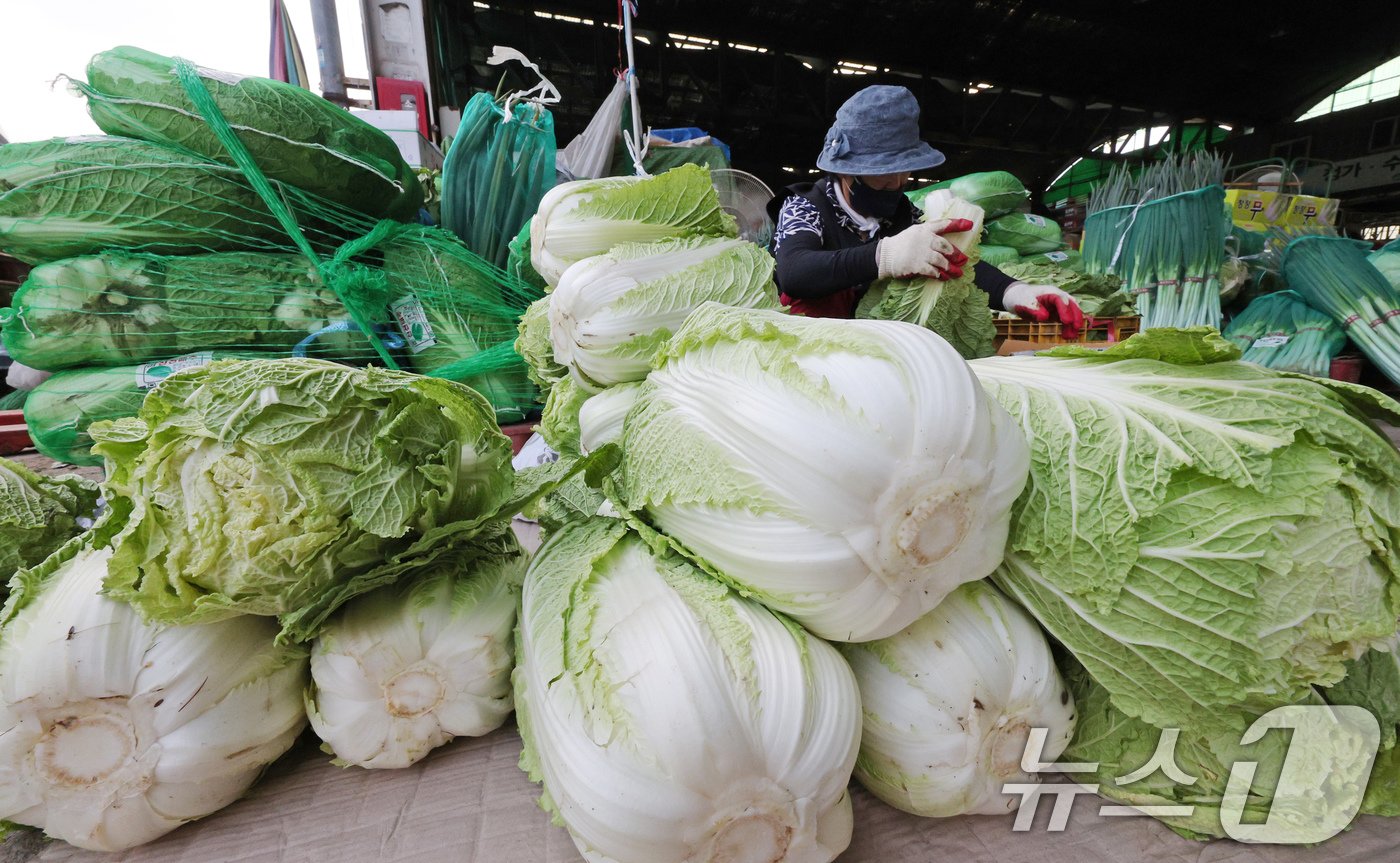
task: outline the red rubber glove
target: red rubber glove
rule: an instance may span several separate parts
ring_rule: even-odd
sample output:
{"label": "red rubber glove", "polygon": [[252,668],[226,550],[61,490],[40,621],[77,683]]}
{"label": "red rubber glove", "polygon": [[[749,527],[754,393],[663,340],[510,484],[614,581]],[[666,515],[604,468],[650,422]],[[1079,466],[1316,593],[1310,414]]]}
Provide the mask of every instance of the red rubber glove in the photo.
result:
{"label": "red rubber glove", "polygon": [[1084,315],[1073,297],[1058,287],[1047,285],[1034,285],[1016,282],[1006,288],[1003,295],[1004,308],[1024,318],[1043,322],[1055,319],[1061,323],[1061,336],[1067,339],[1077,339],[1084,326]]}

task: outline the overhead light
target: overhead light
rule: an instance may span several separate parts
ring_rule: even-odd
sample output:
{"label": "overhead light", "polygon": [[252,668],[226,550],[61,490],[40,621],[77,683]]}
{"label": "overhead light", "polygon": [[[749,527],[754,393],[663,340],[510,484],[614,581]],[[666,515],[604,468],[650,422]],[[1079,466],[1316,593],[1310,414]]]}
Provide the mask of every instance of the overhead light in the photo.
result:
{"label": "overhead light", "polygon": [[667,35],[675,46],[687,50],[708,50],[719,45],[719,41],[696,36],[676,33],[668,33]]}
{"label": "overhead light", "polygon": [[805,61],[802,61],[801,65],[810,71],[814,68],[812,64]]}
{"label": "overhead light", "polygon": [[648,37],[641,35],[634,35],[634,39],[639,42],[646,45],[651,45],[651,41]]}
{"label": "overhead light", "polygon": [[834,73],[842,75],[867,75],[879,71],[878,67],[871,65],[842,60],[837,63]]}
{"label": "overhead light", "polygon": [[782,170],[789,173],[796,173],[796,168],[788,166],[783,166]]}

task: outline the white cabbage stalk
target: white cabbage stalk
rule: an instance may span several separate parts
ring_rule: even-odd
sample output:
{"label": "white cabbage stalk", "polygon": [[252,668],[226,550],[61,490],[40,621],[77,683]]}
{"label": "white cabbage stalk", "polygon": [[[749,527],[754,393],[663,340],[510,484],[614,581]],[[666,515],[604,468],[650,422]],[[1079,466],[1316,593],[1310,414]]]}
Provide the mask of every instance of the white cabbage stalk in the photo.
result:
{"label": "white cabbage stalk", "polygon": [[791,615],[822,638],[859,642],[893,635],[935,606],[958,585],[988,575],[1002,559],[1012,505],[1027,480],[1028,449],[1020,430],[1002,408],[986,396],[960,356],[943,339],[923,327],[899,322],[812,319],[708,305],[694,313],[660,356],[624,429],[622,490],[630,509],[644,510],[658,527],[769,607]]}
{"label": "white cabbage stalk", "polygon": [[654,177],[609,177],[561,183],[545,194],[531,224],[531,263],[550,287],[557,286],[564,271],[573,263],[601,254],[622,243],[646,243],[674,237],[737,237],[736,220],[722,209],[707,169],[687,164]]}
{"label": "white cabbage stalk", "polygon": [[1014,810],[1021,797],[1001,793],[1004,784],[1036,781],[1020,768],[1031,729],[1047,729],[1039,760],[1050,763],[1068,747],[1075,726],[1075,704],[1053,661],[1048,642],[1032,618],[984,581],[961,586],[924,617],[896,635],[878,641],[841,647],[860,685],[864,717],[861,750],[854,774],[867,789],[894,807],[920,816],[946,817],[964,814],[999,814]]}
{"label": "white cabbage stalk", "polygon": [[773,282],[774,260],[765,250],[746,240],[699,238],[617,246],[607,253],[576,263],[564,273],[552,295],[549,309],[550,331],[555,362],[565,366],[576,383],[592,393],[622,382],[640,381],[646,377],[656,352],[696,307],[711,301],[734,307],[778,309],[782,308]]}
{"label": "white cabbage stalk", "polygon": [[972,222],[972,227],[966,231],[958,232],[949,232],[942,235],[958,249],[969,255],[974,254],[980,245],[985,214],[983,208],[956,195],[948,189],[940,189],[932,192],[924,198],[922,206],[924,214],[921,221],[934,221],[944,219],[962,219]]}
{"label": "white cabbage stalk", "polygon": [[308,678],[305,649],[274,646],[278,625],[268,618],[244,616],[203,625],[163,627],[145,623],[129,605],[99,596],[111,552],[69,546],[12,582],[11,614],[0,640],[0,818],[40,828],[53,837],[90,850],[117,851],[148,842],[188,822],[208,815],[240,798],[268,765],[287,750],[306,723],[301,694]]}
{"label": "white cabbage stalk", "polygon": [[849,846],[853,816],[847,786],[859,745],[859,695],[848,665],[833,648],[735,593],[674,554],[661,556],[617,519],[596,519],[571,523],[553,536],[539,553],[526,576],[515,678],[517,715],[525,745],[520,766],[545,787],[542,803],[561,819],[585,858],[593,863],[689,863],[694,860],[828,863]]}
{"label": "white cabbage stalk", "polygon": [[370,768],[399,768],[411,765],[456,736],[481,736],[499,727],[513,709],[509,677],[513,665],[512,636],[525,560],[516,548],[512,553],[488,556],[463,565],[449,562],[407,584],[391,585],[358,598],[328,623],[311,650],[312,685],[306,696],[312,727],[341,763]]}
{"label": "white cabbage stalk", "polygon": [[641,395],[642,383],[628,383],[610,387],[583,402],[578,414],[580,451],[586,454],[608,443],[622,440],[624,422],[628,413]]}
{"label": "white cabbage stalk", "polygon": [[12,362],[6,374],[5,383],[14,390],[23,391],[32,391],[53,375],[53,371],[40,370],[29,367],[17,362]]}

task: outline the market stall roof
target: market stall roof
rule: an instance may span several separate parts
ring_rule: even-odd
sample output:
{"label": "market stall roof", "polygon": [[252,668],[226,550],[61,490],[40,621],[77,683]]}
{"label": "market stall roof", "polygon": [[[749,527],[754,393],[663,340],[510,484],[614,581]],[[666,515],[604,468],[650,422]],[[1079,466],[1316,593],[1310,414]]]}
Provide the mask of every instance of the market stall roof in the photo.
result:
{"label": "market stall roof", "polygon": [[[692,3],[687,0],[645,0],[636,26],[816,57],[951,80],[1033,90],[1092,103],[1098,101],[1255,124],[1292,118],[1353,77],[1400,53],[1400,4],[1377,2],[1304,3],[1291,0],[1266,4],[1189,0],[884,0],[878,4],[853,0]],[[608,11],[598,0],[552,0],[531,5],[598,18]]]}
{"label": "market stall roof", "polygon": [[[781,182],[784,168],[804,174],[837,107],[852,92],[871,83],[901,83],[913,88],[922,106],[925,137],[946,150],[953,172],[1006,168],[1042,190],[1071,160],[1105,141],[1139,128],[1210,120],[1242,129],[1291,119],[1349,80],[1400,52],[1400,3],[1340,2],[1323,7],[1290,0],[1268,4],[1151,0],[849,0],[692,3],[679,0],[644,0],[639,7],[637,58],[648,125],[705,126],[734,147],[735,164]],[[566,96],[557,113],[563,135],[580,130],[612,82],[601,72],[617,64],[616,8],[599,0],[535,0],[522,6],[489,1],[470,4],[472,47],[510,43],[542,62]],[[500,71],[472,79],[473,87],[494,86]]]}

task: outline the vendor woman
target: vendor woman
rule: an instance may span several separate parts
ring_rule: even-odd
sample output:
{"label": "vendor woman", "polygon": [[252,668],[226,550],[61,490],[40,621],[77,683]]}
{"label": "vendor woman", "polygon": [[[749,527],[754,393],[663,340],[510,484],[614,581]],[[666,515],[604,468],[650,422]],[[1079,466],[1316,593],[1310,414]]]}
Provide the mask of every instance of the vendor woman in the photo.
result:
{"label": "vendor woman", "polygon": [[[912,174],[942,165],[946,157],[919,138],[919,107],[913,94],[905,87],[878,85],[861,90],[840,106],[816,164],[828,175],[816,182],[788,187],[768,204],[776,222],[774,245],[777,286],[794,313],[817,317],[851,318],[862,295],[876,278],[919,276],[942,279],[961,277],[968,258],[941,234],[970,230],[967,220],[918,221],[917,210],[904,193]],[[1082,312],[1071,296],[1059,288],[1016,281],[987,263],[974,264],[975,283],[989,295],[989,305],[1038,321],[1059,320],[1067,337],[1074,337],[1083,324]]]}

